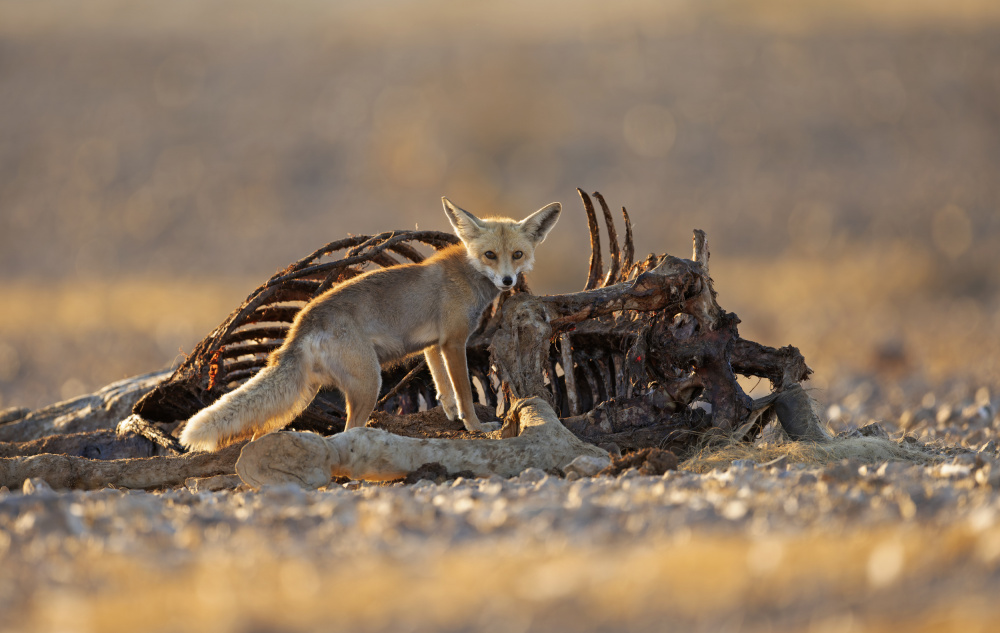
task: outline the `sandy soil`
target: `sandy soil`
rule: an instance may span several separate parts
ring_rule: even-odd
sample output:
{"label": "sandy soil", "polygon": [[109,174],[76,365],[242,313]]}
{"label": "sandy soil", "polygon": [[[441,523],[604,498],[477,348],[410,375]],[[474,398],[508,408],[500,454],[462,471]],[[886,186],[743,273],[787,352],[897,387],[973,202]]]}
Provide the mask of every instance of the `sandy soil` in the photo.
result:
{"label": "sandy soil", "polygon": [[928,630],[989,630],[998,608],[994,600],[1000,566],[996,454],[966,455],[932,467],[894,463],[874,467],[845,462],[824,469],[744,462],[702,474],[671,472],[661,478],[624,475],[568,482],[531,470],[516,478],[382,486],[349,484],[315,492],[285,487],[253,492],[101,492],[4,494],[0,502],[4,572],[0,592],[10,630],[155,631],[190,630],[221,631],[297,630],[428,631],[663,630],[665,621],[688,630]]}
{"label": "sandy soil", "polygon": [[209,491],[201,481],[166,491],[57,492],[32,479],[22,491],[0,491],[0,603],[5,605],[8,631],[196,630],[217,631],[305,630],[434,631],[662,630],[666,622],[690,630],[800,631],[990,630],[999,610],[993,597],[1000,586],[1000,461],[997,452],[997,400],[981,388],[972,401],[928,403],[904,416],[910,446],[919,447],[923,436],[934,454],[920,462],[867,463],[857,458],[800,463],[804,453],[770,427],[756,444],[719,459],[717,451],[695,456],[661,477],[644,477],[632,468],[619,476],[563,480],[533,468],[514,478],[462,479],[383,485],[349,482],[310,492],[294,487]]}

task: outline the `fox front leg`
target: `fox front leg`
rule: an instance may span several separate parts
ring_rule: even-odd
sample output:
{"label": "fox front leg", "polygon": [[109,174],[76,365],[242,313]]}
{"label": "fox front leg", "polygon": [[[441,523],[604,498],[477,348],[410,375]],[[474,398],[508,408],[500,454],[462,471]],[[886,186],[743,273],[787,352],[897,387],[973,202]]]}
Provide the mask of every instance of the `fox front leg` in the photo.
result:
{"label": "fox front leg", "polygon": [[448,373],[457,401],[459,411],[465,427],[469,431],[489,432],[500,428],[500,424],[496,422],[480,422],[475,411],[467,363],[465,340],[458,343],[446,342],[441,346]]}
{"label": "fox front leg", "polygon": [[436,387],[438,399],[444,412],[449,420],[459,419],[460,414],[456,399],[455,394],[442,351],[440,346],[435,345],[425,349],[425,357]]}

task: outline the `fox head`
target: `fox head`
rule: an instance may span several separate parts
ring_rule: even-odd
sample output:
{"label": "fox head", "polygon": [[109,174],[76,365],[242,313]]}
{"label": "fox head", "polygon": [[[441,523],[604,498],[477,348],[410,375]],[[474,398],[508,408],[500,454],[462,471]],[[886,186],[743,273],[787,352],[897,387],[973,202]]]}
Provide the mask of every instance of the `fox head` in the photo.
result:
{"label": "fox head", "polygon": [[545,238],[556,222],[561,212],[561,204],[557,202],[549,204],[519,222],[509,218],[491,218],[481,219],[455,205],[446,198],[442,198],[443,205],[450,222],[456,233],[466,247],[470,263],[501,290],[510,290],[517,282],[518,274],[532,270],[534,250]]}

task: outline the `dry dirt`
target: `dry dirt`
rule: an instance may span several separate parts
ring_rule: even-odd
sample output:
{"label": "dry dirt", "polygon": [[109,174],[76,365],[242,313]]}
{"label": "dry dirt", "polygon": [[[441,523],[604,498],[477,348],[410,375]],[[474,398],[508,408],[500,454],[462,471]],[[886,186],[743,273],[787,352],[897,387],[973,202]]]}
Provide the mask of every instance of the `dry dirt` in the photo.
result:
{"label": "dry dirt", "polygon": [[998,401],[983,387],[969,400],[923,404],[887,426],[899,445],[924,452],[913,461],[872,461],[846,439],[827,455],[784,439],[780,430],[770,426],[756,445],[712,449],[688,459],[661,476],[645,476],[633,467],[618,475],[566,480],[533,468],[512,479],[444,479],[434,474],[410,484],[335,483],[316,492],[294,487],[210,490],[230,482],[190,482],[187,487],[151,492],[107,489],[94,492],[56,492],[34,479],[21,491],[0,491],[0,603],[5,606],[5,631],[160,631],[295,631],[340,629],[364,631],[437,631],[662,630],[667,624],[687,630],[800,631],[988,631],[1000,612],[994,597],[1000,586],[1000,465],[997,452]]}
{"label": "dry dirt", "polygon": [[296,487],[247,491],[141,491],[53,492],[43,485],[0,495],[1,595],[7,630],[154,631],[259,631],[280,630],[437,631],[662,630],[667,625],[688,630],[798,631],[991,630],[999,609],[993,597],[1000,588],[1000,503],[997,454],[989,447],[925,465],[896,462],[874,465],[845,460],[822,468],[787,462],[761,464],[745,459],[702,473],[671,471],[660,477],[641,476],[633,468],[619,476],[567,481],[533,469],[517,477],[376,486],[352,482],[309,493]]}

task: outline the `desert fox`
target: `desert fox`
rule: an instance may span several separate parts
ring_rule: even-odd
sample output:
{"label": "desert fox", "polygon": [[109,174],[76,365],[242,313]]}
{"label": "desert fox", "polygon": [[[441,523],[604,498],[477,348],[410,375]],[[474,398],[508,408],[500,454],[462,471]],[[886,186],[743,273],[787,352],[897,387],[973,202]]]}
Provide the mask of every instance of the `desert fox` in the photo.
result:
{"label": "desert fox", "polygon": [[462,244],[443,249],[420,263],[400,265],[359,275],[316,297],[298,313],[283,345],[272,353],[266,366],[243,385],[193,416],[187,423],[179,440],[192,450],[215,450],[238,439],[271,432],[284,427],[306,408],[322,386],[334,386],[343,392],[347,405],[347,429],[365,425],[376,404],[381,385],[381,366],[422,350],[433,377],[440,402],[449,419],[462,419],[467,430],[494,430],[497,423],[480,423],[475,412],[466,356],[466,343],[485,309],[499,293],[515,286],[518,274],[531,270],[535,248],[543,241],[559,217],[562,205],[553,202],[519,222],[505,218],[480,219],[443,198],[444,211]]}

